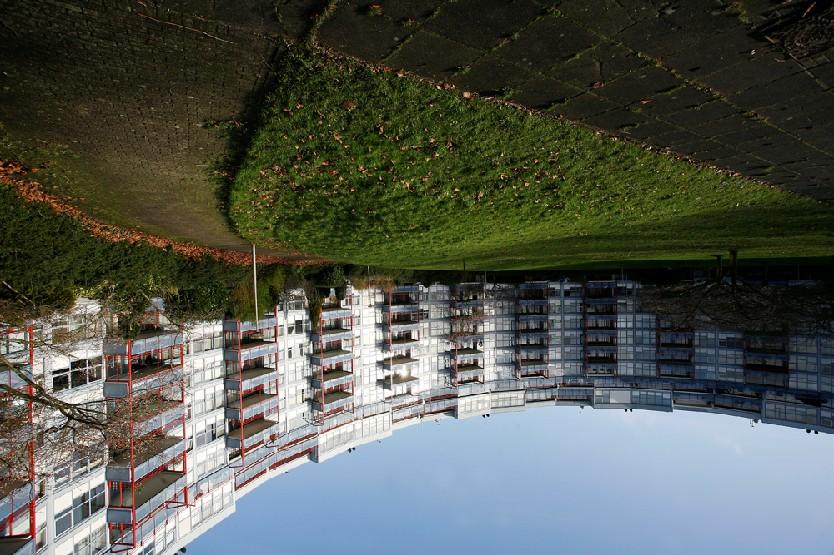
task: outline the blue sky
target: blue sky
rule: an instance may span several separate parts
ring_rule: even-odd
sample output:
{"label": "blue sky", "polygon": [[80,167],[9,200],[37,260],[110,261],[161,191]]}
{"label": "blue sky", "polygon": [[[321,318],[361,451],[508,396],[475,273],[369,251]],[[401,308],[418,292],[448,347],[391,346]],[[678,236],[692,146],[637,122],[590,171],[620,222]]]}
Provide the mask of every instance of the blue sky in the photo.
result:
{"label": "blue sky", "polygon": [[665,413],[549,407],[462,421],[425,422],[321,464],[310,463],[271,480],[238,501],[237,512],[187,547],[190,555],[361,553],[501,553],[533,550],[548,553],[677,553],[834,554],[834,437],[761,424],[752,429],[747,419],[682,412]]}

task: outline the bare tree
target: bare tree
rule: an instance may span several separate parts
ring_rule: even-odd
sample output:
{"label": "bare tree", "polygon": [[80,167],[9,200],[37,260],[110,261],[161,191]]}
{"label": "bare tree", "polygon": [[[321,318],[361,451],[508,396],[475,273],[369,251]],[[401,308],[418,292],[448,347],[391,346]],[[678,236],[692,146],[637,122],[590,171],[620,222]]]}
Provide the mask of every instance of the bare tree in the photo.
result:
{"label": "bare tree", "polygon": [[673,327],[690,329],[698,327],[709,326],[760,333],[831,334],[834,330],[834,289],[831,284],[820,283],[781,287],[752,285],[741,282],[735,284],[721,280],[679,284],[659,287],[644,287],[641,291],[641,308],[646,311],[653,312],[670,321]]}
{"label": "bare tree", "polygon": [[[141,423],[183,401],[183,373],[177,373],[160,388],[135,391],[124,398],[107,401],[102,398],[100,390],[79,400],[67,400],[67,396],[50,390],[43,377],[33,375],[31,368],[10,354],[0,356],[0,440],[0,491],[9,483],[19,481],[30,473],[30,461],[26,450],[32,441],[36,447],[36,480],[45,477],[57,467],[79,458],[101,459],[105,453],[104,446],[108,447],[111,456],[120,456],[130,447],[137,456],[143,455],[143,449],[153,449],[153,439],[163,432],[138,434],[136,423]],[[66,320],[68,313],[56,313],[40,320],[38,325],[53,329],[46,340],[41,333],[32,333],[20,339],[19,351],[30,349],[39,353],[39,358],[71,357],[75,346],[84,340],[97,340],[115,333],[117,316],[105,309],[94,318],[85,319],[82,325],[73,328],[59,325]],[[120,314],[118,318],[128,318],[132,325],[141,326],[148,314]]]}

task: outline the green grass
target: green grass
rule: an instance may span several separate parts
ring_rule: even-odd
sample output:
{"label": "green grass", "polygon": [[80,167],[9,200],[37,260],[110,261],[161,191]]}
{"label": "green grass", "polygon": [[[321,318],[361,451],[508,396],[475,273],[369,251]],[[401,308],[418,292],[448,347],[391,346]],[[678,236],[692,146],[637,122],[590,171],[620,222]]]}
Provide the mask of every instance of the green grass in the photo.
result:
{"label": "green grass", "polygon": [[287,246],[342,262],[409,268],[459,268],[465,259],[468,268],[497,269],[544,268],[618,261],[702,259],[737,247],[744,258],[824,256],[834,254],[834,211],[828,206],[741,178],[726,175],[620,141],[571,124],[480,99],[465,99],[458,91],[444,90],[417,80],[343,61],[335,62],[301,49],[288,54],[279,70],[280,78],[231,191],[230,215],[242,236],[266,246]]}
{"label": "green grass", "polygon": [[[69,307],[78,295],[90,296],[109,303],[116,309],[143,311],[152,295],[164,297],[171,312],[180,315],[183,319],[221,317],[230,305],[230,292],[240,284],[249,282],[250,268],[242,266],[232,266],[207,257],[190,259],[166,249],[161,249],[145,244],[112,243],[89,235],[79,222],[64,214],[56,214],[47,205],[27,203],[4,184],[0,189],[0,266],[0,321],[13,321],[18,314],[22,320],[33,315]],[[271,274],[276,270],[271,268],[263,272]]]}

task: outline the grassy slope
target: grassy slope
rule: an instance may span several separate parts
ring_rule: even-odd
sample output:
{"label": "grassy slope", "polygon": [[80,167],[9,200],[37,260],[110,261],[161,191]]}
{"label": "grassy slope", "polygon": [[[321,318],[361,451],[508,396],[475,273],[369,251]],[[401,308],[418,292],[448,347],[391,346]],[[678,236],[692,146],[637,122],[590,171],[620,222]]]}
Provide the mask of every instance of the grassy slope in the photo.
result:
{"label": "grassy slope", "polygon": [[[249,268],[229,265],[209,258],[189,259],[169,251],[144,244],[111,243],[89,235],[79,222],[66,215],[54,213],[47,205],[27,203],[6,185],[0,185],[0,276],[13,290],[20,293],[36,307],[67,307],[79,292],[96,295],[107,284],[114,286],[116,302],[138,300],[141,309],[147,306],[147,296],[165,296],[171,302],[176,301],[181,312],[204,318],[208,315],[221,316],[228,303],[230,289],[242,282],[248,283]],[[16,298],[5,285],[0,288],[0,309],[4,301]]]}
{"label": "grassy slope", "polygon": [[701,258],[735,247],[746,257],[818,256],[834,253],[834,211],[821,204],[739,178],[727,176],[596,134],[586,129],[436,88],[411,78],[376,72],[357,65],[338,65],[309,54],[294,53],[284,61],[281,82],[271,98],[262,123],[231,193],[231,215],[243,236],[265,245],[279,244],[342,261],[400,267],[453,268],[465,260],[470,268],[535,268],[604,261]]}

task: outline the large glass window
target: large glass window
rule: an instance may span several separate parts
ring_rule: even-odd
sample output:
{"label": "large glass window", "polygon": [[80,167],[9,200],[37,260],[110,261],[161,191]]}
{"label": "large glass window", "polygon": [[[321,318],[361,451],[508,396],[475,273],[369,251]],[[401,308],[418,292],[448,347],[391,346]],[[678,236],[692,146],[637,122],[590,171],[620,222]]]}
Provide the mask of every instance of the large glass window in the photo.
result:
{"label": "large glass window", "polygon": [[102,357],[96,357],[89,359],[84,359],[71,361],[70,367],[52,371],[53,387],[53,391],[61,391],[67,389],[79,387],[101,380],[102,376]]}
{"label": "large glass window", "polygon": [[99,457],[85,457],[77,458],[56,468],[54,473],[55,485],[59,487],[72,481],[78,479],[103,464],[103,456]]}

